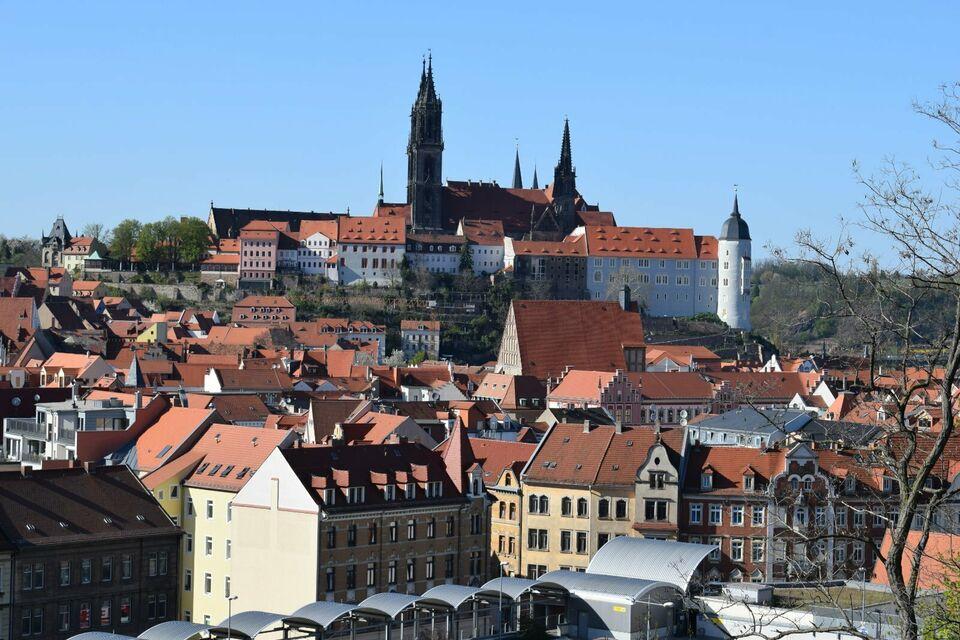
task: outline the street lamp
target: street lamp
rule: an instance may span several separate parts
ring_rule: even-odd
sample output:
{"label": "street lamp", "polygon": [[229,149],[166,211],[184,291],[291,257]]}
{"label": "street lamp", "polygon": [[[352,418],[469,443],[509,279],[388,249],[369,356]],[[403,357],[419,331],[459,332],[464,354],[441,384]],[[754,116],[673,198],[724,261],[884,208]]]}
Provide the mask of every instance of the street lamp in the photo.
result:
{"label": "street lamp", "polygon": [[238,595],[231,595],[226,597],[228,604],[227,632],[227,640],[230,640],[232,637],[232,631],[231,627],[232,619],[232,602],[237,599]]}
{"label": "street lamp", "polygon": [[503,636],[502,611],[502,607],[503,593],[502,589],[503,585],[504,567],[509,563],[505,561],[501,561],[499,564],[499,571],[498,604],[497,624],[498,626],[498,639],[502,640]]}
{"label": "street lamp", "polygon": [[669,610],[673,608],[674,604],[673,602],[659,603],[655,603],[651,602],[649,593],[646,602],[647,609],[646,612],[646,630],[645,639],[650,640],[650,607],[654,606],[657,607],[661,607]]}

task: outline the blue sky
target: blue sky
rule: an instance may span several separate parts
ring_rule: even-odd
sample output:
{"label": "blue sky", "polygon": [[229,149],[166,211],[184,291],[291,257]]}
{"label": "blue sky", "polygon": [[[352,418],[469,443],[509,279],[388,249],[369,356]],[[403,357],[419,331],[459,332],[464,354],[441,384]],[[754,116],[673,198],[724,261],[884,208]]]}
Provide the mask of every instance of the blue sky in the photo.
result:
{"label": "blue sky", "polygon": [[0,233],[37,235],[62,213],[73,230],[92,220],[112,224],[127,216],[149,221],[169,214],[205,216],[210,201],[226,206],[350,211],[367,215],[376,199],[379,164],[383,161],[388,199],[403,199],[409,106],[416,91],[422,52],[432,48],[438,90],[444,102],[445,178],[511,180],[514,140],[518,139],[527,182],[535,161],[544,180],[558,157],[563,117],[569,115],[580,190],[590,199],[615,212],[620,224],[694,227],[699,233],[716,233],[731,204],[733,183],[740,183],[741,210],[751,225],[755,245],[788,243],[799,226],[830,230],[840,214],[851,214],[861,193],[850,173],[852,159],[874,168],[888,154],[923,165],[937,129],[911,112],[911,100],[935,97],[938,85],[960,79],[959,5],[943,3],[666,3],[270,3],[0,3]]}

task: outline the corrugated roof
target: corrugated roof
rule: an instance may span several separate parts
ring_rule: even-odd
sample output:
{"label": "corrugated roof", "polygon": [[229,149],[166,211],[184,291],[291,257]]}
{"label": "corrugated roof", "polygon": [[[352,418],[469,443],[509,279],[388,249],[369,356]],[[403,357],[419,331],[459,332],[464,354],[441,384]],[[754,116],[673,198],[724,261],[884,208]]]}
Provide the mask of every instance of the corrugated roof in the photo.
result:
{"label": "corrugated roof", "polygon": [[692,575],[699,565],[717,547],[709,545],[621,536],[614,538],[600,548],[590,562],[586,570],[587,574],[604,574],[608,576],[618,576],[673,584],[685,592]]}
{"label": "corrugated roof", "polygon": [[674,589],[679,588],[675,583],[593,573],[588,573],[566,570],[555,570],[547,573],[537,580],[536,586],[551,587],[558,587],[572,594],[582,594],[586,593],[619,596],[636,602],[644,598],[647,594],[656,589],[663,588]]}
{"label": "corrugated roof", "polygon": [[324,630],[338,619],[348,615],[358,605],[328,601],[318,601],[299,608],[283,621],[287,624],[297,626],[310,626],[314,625]]}

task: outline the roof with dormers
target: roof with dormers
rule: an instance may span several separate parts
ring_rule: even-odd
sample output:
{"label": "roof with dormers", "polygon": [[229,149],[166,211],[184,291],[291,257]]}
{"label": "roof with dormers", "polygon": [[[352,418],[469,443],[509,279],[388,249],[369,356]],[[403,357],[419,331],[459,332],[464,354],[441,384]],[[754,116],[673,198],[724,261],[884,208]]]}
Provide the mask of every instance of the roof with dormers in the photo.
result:
{"label": "roof with dormers", "polygon": [[587,226],[584,231],[590,256],[611,256],[645,258],[679,259],[716,258],[716,239],[709,236],[695,236],[691,229],[678,228],[627,227],[611,226]]}
{"label": "roof with dormers", "polygon": [[344,244],[405,244],[406,238],[405,221],[399,218],[391,217],[344,217],[339,219],[339,243]]}

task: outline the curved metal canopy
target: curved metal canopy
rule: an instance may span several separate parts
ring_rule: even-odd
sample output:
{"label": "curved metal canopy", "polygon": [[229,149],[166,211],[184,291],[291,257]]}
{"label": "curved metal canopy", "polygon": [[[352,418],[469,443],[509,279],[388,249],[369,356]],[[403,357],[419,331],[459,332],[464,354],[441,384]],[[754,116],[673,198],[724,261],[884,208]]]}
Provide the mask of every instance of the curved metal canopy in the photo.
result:
{"label": "curved metal canopy", "polygon": [[442,606],[446,606],[455,609],[459,608],[465,602],[474,598],[480,592],[480,588],[451,584],[441,584],[428,590],[418,598],[418,603],[427,605],[436,604]]}
{"label": "curved metal canopy", "polygon": [[666,588],[673,592],[683,592],[673,583],[598,574],[594,574],[565,570],[556,570],[544,574],[536,583],[536,587],[557,588],[572,594],[588,593],[622,597],[637,602],[656,589]]}
{"label": "curved metal canopy", "polygon": [[272,627],[283,620],[284,616],[274,613],[254,610],[234,614],[219,625],[210,629],[211,633],[224,634],[229,630],[231,636],[236,635],[244,638],[253,639],[260,633]]}
{"label": "curved metal canopy", "polygon": [[195,637],[211,628],[209,625],[184,621],[169,621],[160,623],[149,628],[143,632],[137,637],[141,640],[190,640]]}
{"label": "curved metal canopy", "polygon": [[495,597],[502,592],[503,595],[514,600],[531,589],[536,584],[536,580],[516,577],[508,577],[491,579],[481,586],[479,591],[478,596],[484,596]]}
{"label": "curved metal canopy", "polygon": [[325,629],[339,619],[348,616],[358,605],[326,601],[318,601],[301,607],[285,618],[283,622],[292,626],[310,626]]}
{"label": "curved metal canopy", "polygon": [[601,574],[646,580],[669,582],[686,592],[692,575],[699,565],[716,548],[710,545],[620,536],[610,540],[599,549],[590,562],[586,570],[587,574]]}
{"label": "curved metal canopy", "polygon": [[84,632],[70,637],[69,640],[136,640],[135,637],[105,632],[92,631],[90,632]]}
{"label": "curved metal canopy", "polygon": [[372,616],[394,618],[405,610],[415,605],[420,597],[413,595],[388,592],[375,594],[365,599],[352,610],[351,614],[361,616]]}

